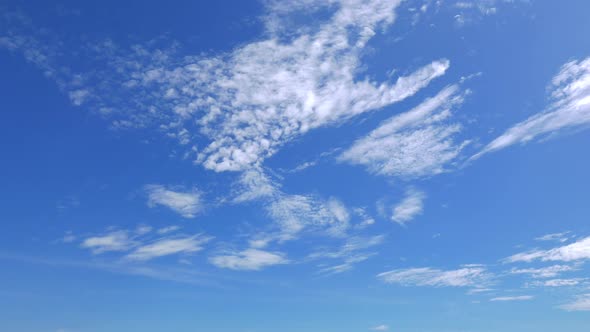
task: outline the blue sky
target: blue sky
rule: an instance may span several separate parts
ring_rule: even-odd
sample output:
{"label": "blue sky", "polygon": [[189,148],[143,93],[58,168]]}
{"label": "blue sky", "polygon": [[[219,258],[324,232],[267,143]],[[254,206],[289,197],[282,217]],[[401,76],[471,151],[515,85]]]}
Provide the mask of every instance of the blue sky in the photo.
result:
{"label": "blue sky", "polygon": [[13,0],[0,3],[1,177],[0,330],[17,332],[230,331],[394,331],[398,332],[585,331],[590,324],[590,206],[589,202],[590,44],[585,37],[590,30],[587,1],[494,0],[460,1],[335,0],[168,2],[152,1],[50,2]]}

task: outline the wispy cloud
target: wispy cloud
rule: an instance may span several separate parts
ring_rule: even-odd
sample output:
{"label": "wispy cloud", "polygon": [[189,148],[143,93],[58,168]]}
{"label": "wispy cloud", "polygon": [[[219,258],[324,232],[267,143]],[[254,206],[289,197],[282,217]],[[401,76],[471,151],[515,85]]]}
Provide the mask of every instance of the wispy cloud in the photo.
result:
{"label": "wispy cloud", "polygon": [[428,267],[422,268],[414,268],[394,270],[378,274],[377,277],[386,283],[398,284],[404,286],[419,286],[442,287],[457,287],[480,286],[488,282],[491,276],[487,271],[485,267],[477,265],[478,266],[468,266],[454,270],[441,270]]}
{"label": "wispy cloud", "polygon": [[505,259],[506,262],[531,262],[536,260],[545,261],[563,261],[567,262],[590,259],[590,237],[587,237],[570,244],[547,250],[533,250],[516,254]]}
{"label": "wispy cloud", "polygon": [[324,266],[320,269],[319,273],[330,274],[340,273],[351,270],[356,264],[364,261],[376,254],[373,252],[367,252],[367,250],[373,247],[381,245],[385,239],[385,235],[376,235],[374,236],[366,237],[356,236],[350,237],[346,240],[345,244],[335,250],[322,250],[311,253],[307,258],[311,260],[326,259],[337,259],[342,261],[340,264]]}
{"label": "wispy cloud", "polygon": [[526,143],[545,134],[556,133],[566,129],[579,128],[590,125],[590,57],[583,60],[567,62],[553,79],[551,85],[551,97],[554,101],[544,112],[534,115],[510,128],[503,134],[484,147],[482,151],[475,155],[472,159],[478,158],[484,154],[502,149],[517,143]]}
{"label": "wispy cloud", "polygon": [[518,269],[514,268],[509,272],[512,274],[526,274],[530,275],[534,278],[552,278],[564,272],[574,271],[580,269],[576,266],[562,265],[555,265],[541,268],[532,268]]}
{"label": "wispy cloud", "polygon": [[391,220],[402,225],[412,220],[423,212],[424,202],[426,196],[423,192],[413,189],[411,189],[406,192],[406,195],[403,200],[393,207],[393,214],[392,212]]}
{"label": "wispy cloud", "polygon": [[377,331],[385,331],[389,330],[389,326],[384,324],[380,324],[382,325],[378,325],[371,328],[370,330]]}
{"label": "wispy cloud", "polygon": [[217,267],[238,270],[259,270],[263,268],[275,265],[286,264],[290,262],[283,253],[277,252],[271,252],[253,248],[250,248],[239,252],[234,252],[210,257],[210,262]]}
{"label": "wispy cloud", "polygon": [[172,210],[186,218],[194,218],[203,208],[202,195],[198,190],[182,191],[176,191],[161,185],[151,184],[153,185],[146,185],[145,188],[148,194],[148,207],[154,207],[159,205],[164,206]]}
{"label": "wispy cloud", "polygon": [[442,90],[435,96],[428,99],[410,111],[395,116],[385,121],[366,136],[358,140],[337,158],[341,161],[366,166],[371,173],[383,175],[407,178],[423,177],[438,174],[444,172],[446,167],[458,156],[468,141],[455,142],[454,137],[462,129],[459,124],[448,122],[452,114],[452,109],[463,102],[465,96],[459,90],[459,86],[453,85]]}
{"label": "wispy cloud", "polygon": [[[312,28],[295,30],[286,37],[279,30],[265,39],[245,44],[231,52],[207,57],[181,54],[177,44],[167,48],[155,48],[148,43],[125,49],[110,40],[84,45],[79,52],[79,61],[87,62],[93,71],[74,74],[67,60],[60,57],[58,50],[44,47],[39,34],[32,27],[29,35],[15,32],[2,39],[0,46],[22,52],[41,68],[51,72],[50,77],[65,76],[61,81],[73,104],[87,107],[110,119],[115,128],[154,127],[188,147],[188,153],[197,155],[196,162],[213,171],[243,171],[259,165],[286,143],[317,128],[341,123],[357,115],[382,108],[411,96],[445,73],[449,66],[448,59],[435,60],[393,82],[375,82],[358,76],[362,67],[361,56],[369,40],[381,29],[393,23],[399,1],[383,0],[332,1],[335,9],[332,16]],[[280,16],[302,6],[269,6],[269,11],[281,11]],[[208,141],[205,146],[194,152],[196,134]],[[40,55],[32,56],[34,50]]]}
{"label": "wispy cloud", "polygon": [[520,296],[509,296],[495,297],[490,299],[490,301],[494,302],[498,302],[517,301],[526,301],[531,300],[535,297],[534,296],[528,295],[522,295]]}
{"label": "wispy cloud", "polygon": [[190,236],[158,239],[154,242],[140,246],[126,256],[127,259],[144,261],[159,257],[182,253],[185,254],[197,252],[203,249],[202,245],[210,241],[213,238],[197,234],[196,235]]}
{"label": "wispy cloud", "polygon": [[[154,233],[151,232],[152,228],[145,225],[141,225],[132,230],[113,230],[101,235],[87,237],[81,241],[80,247],[88,249],[94,254],[102,254],[108,252],[119,252],[124,253],[123,260],[128,261],[147,261],[159,257],[174,255],[195,253],[203,249],[203,245],[214,238],[201,234],[188,235],[180,234],[173,234],[180,228],[173,226],[165,227]],[[165,229],[165,233],[160,231]]]}
{"label": "wispy cloud", "polygon": [[173,232],[174,232],[180,229],[182,227],[175,225],[171,225],[173,226],[169,226],[158,229],[157,232],[159,234],[167,234]]}
{"label": "wispy cloud", "polygon": [[590,311],[590,294],[586,294],[578,296],[573,302],[572,302],[559,306],[559,308],[560,308],[567,311]]}
{"label": "wispy cloud", "polygon": [[351,212],[339,199],[332,197],[327,199],[316,195],[292,194],[284,193],[276,183],[260,169],[246,171],[241,176],[235,189],[235,202],[245,202],[255,200],[263,203],[264,208],[270,218],[274,221],[265,237],[267,244],[272,241],[282,242],[295,239],[303,232],[307,230],[319,234],[338,237],[343,236],[350,227]]}
{"label": "wispy cloud", "polygon": [[561,232],[559,233],[553,233],[544,235],[540,237],[535,238],[535,240],[540,241],[550,241],[565,242],[569,239],[569,235],[567,235],[571,232]]}
{"label": "wispy cloud", "polygon": [[94,254],[100,254],[105,252],[116,251],[126,251],[136,245],[136,241],[129,237],[128,231],[118,230],[99,236],[95,236],[87,238],[83,240],[80,246],[84,248],[90,249]]}
{"label": "wispy cloud", "polygon": [[554,279],[542,281],[533,284],[537,286],[552,287],[567,287],[576,286],[578,285],[586,279],[580,278],[572,278],[570,279]]}

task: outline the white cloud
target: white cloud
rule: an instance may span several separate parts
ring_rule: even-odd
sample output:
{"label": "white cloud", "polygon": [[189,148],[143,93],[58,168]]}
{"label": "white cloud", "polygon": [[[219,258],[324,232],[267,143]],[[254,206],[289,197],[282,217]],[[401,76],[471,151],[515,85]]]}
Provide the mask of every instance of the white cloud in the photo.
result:
{"label": "white cloud", "polygon": [[139,225],[135,229],[127,230],[112,230],[103,235],[88,237],[82,240],[80,245],[82,248],[89,249],[94,254],[99,254],[107,252],[125,252],[124,259],[138,261],[145,261],[159,257],[177,254],[187,254],[196,252],[202,250],[203,245],[213,238],[202,234],[196,234],[191,236],[183,235],[170,235],[163,237],[158,237],[154,235],[168,234],[178,230],[177,226],[163,227],[153,234],[151,226]]}
{"label": "white cloud", "polygon": [[563,246],[547,250],[534,250],[516,254],[505,259],[506,262],[529,262],[537,260],[544,261],[564,261],[566,262],[590,259],[590,237],[586,237],[568,245]]}
{"label": "white cloud", "polygon": [[350,217],[345,206],[338,200],[334,198],[327,200],[317,197],[309,195],[289,195],[280,193],[267,207],[268,214],[275,220],[280,229],[280,240],[282,241],[294,239],[301,232],[306,228],[332,236],[343,236],[350,225],[349,221]]}
{"label": "white cloud", "polygon": [[449,123],[452,108],[463,103],[464,95],[460,94],[458,86],[453,85],[444,89],[435,96],[428,99],[410,111],[395,116],[385,121],[366,136],[358,140],[338,157],[339,161],[366,166],[371,173],[407,178],[413,178],[434,175],[444,172],[449,164],[456,159],[461,151],[468,142],[455,143],[454,136],[461,131],[461,125]]}
{"label": "white cloud", "polygon": [[569,238],[568,236],[569,232],[562,232],[560,233],[553,233],[544,235],[535,239],[535,240],[540,241],[549,241],[566,242]]}
{"label": "white cloud", "polygon": [[78,89],[80,90],[75,90],[70,92],[69,95],[71,101],[74,105],[79,106],[83,104],[84,102],[88,97],[90,93],[88,90],[84,89]]}
{"label": "white cloud", "polygon": [[430,268],[414,268],[394,270],[378,274],[377,277],[384,282],[398,284],[404,286],[419,286],[442,287],[456,287],[479,286],[486,283],[490,277],[486,270],[483,266],[476,265],[472,266],[468,266],[455,270],[442,270]]}
{"label": "white cloud", "polygon": [[378,26],[391,24],[398,1],[371,0],[341,2],[333,17],[316,32],[310,32],[283,43],[274,38],[246,45],[233,53],[224,65],[228,74],[211,83],[227,92],[218,94],[215,106],[224,111],[213,114],[203,122],[213,142],[200,153],[198,160],[207,168],[219,171],[247,169],[273,154],[281,145],[315,128],[341,122],[353,116],[391,104],[410,96],[446,71],[449,65],[447,60],[436,61],[408,76],[400,78],[395,84],[385,83],[378,84],[365,80],[354,80],[359,64],[359,51],[364,48]]}
{"label": "white cloud", "polygon": [[210,241],[212,238],[199,234],[187,237],[180,237],[159,239],[152,243],[140,246],[125,257],[131,260],[137,260],[144,261],[159,257],[175,254],[186,253],[193,253],[203,249],[202,245]]}
{"label": "white cloud", "polygon": [[518,269],[514,268],[509,272],[512,274],[528,274],[535,278],[552,278],[564,272],[566,272],[578,270],[578,268],[574,266],[562,265],[555,265],[541,268],[532,268]]}
{"label": "white cloud", "polygon": [[358,216],[361,220],[361,222],[355,225],[355,228],[359,229],[363,229],[375,224],[375,220],[372,216],[368,214],[365,208],[354,208],[353,210],[354,214]]}
{"label": "white cloud", "polygon": [[153,228],[151,226],[147,225],[140,225],[135,229],[135,233],[139,235],[143,235],[147,234],[151,232]]}
{"label": "white cloud", "polygon": [[203,203],[201,197],[201,193],[195,190],[189,191],[176,191],[169,189],[161,185],[146,185],[145,188],[148,194],[148,206],[153,207],[159,205],[167,207],[186,218],[194,218],[203,208]]}
{"label": "white cloud", "polygon": [[255,200],[272,198],[276,196],[278,191],[278,185],[271,180],[264,172],[262,169],[257,168],[242,172],[242,173],[238,182],[238,187],[235,189],[233,201],[237,203],[247,202]]}
{"label": "white cloud", "polygon": [[342,260],[342,263],[334,265],[324,266],[319,270],[320,273],[327,274],[335,274],[344,272],[352,269],[356,264],[364,261],[376,254],[373,252],[367,252],[366,250],[372,247],[382,244],[385,239],[385,235],[377,235],[368,237],[356,236],[349,237],[342,246],[335,250],[324,250],[313,252],[307,258],[311,260],[322,259],[338,259]]}
{"label": "white cloud", "polygon": [[575,286],[581,283],[584,279],[580,278],[573,278],[571,279],[553,279],[544,281],[540,283],[539,284],[546,287],[560,287]]}
{"label": "white cloud", "polygon": [[127,251],[132,247],[136,245],[135,241],[130,238],[127,231],[119,230],[101,236],[97,236],[91,237],[84,239],[81,245],[82,248],[86,248],[91,250],[94,254],[98,254],[111,251]]}
{"label": "white cloud", "polygon": [[157,233],[162,235],[165,234],[171,233],[176,231],[180,229],[182,227],[175,225],[171,225],[173,226],[169,226],[161,228],[157,230]]}
{"label": "white cloud", "polygon": [[353,269],[355,265],[361,262],[365,261],[374,255],[374,253],[364,253],[362,254],[357,254],[351,255],[345,258],[343,263],[341,264],[326,266],[321,267],[317,273],[328,275],[337,274],[345,272]]}
{"label": "white cloud", "polygon": [[423,192],[415,190],[408,190],[403,200],[399,203],[393,207],[393,213],[391,217],[391,220],[402,225],[414,219],[418,215],[422,214],[423,210],[424,200],[426,196]]}
{"label": "white cloud", "polygon": [[385,331],[389,330],[389,326],[384,324],[380,324],[382,325],[378,325],[371,328],[371,330],[376,331]]}
{"label": "white cloud", "polygon": [[312,231],[317,234],[339,237],[344,236],[346,231],[350,228],[351,215],[348,208],[339,200],[334,197],[327,199],[315,195],[285,194],[280,188],[262,169],[258,168],[242,172],[234,192],[233,202],[245,202],[256,200],[261,202],[265,211],[273,221],[267,234],[257,234],[256,248],[274,241],[282,242],[295,239],[304,231]]}
{"label": "white cloud", "polygon": [[472,159],[478,158],[484,154],[502,149],[517,143],[526,143],[545,134],[556,133],[565,129],[578,128],[590,125],[590,57],[580,61],[572,61],[565,64],[557,75],[553,78],[551,86],[551,95],[553,102],[544,112],[534,115],[510,128],[503,134],[487,145],[482,151],[475,155]]}
{"label": "white cloud", "polygon": [[250,248],[242,251],[223,255],[214,256],[210,258],[210,262],[214,265],[221,268],[226,268],[236,270],[258,270],[270,266],[290,263],[283,253],[265,251],[258,249]]}
{"label": "white cloud", "polygon": [[[245,44],[228,53],[208,57],[183,55],[177,46],[157,49],[147,43],[126,49],[120,47],[110,40],[89,44],[78,52],[78,61],[87,63],[94,71],[73,75],[67,60],[62,58],[58,49],[38,47],[43,36],[32,37],[21,42],[23,33],[12,33],[2,42],[2,46],[28,54],[38,49],[39,56],[28,56],[40,67],[51,71],[53,77],[61,75],[60,81],[76,105],[82,103],[111,119],[114,128],[154,127],[192,149],[196,135],[208,142],[197,151],[197,162],[214,171],[243,171],[259,165],[286,143],[316,128],[338,124],[360,114],[385,107],[411,96],[445,73],[450,63],[445,59],[434,61],[395,81],[375,82],[359,76],[362,72],[361,56],[368,42],[377,32],[393,23],[399,0],[350,0],[330,2],[335,5],[333,15],[319,24],[294,30],[285,35],[277,31],[266,38]],[[269,6],[269,11],[281,11],[280,16],[298,8],[313,6],[308,0],[299,5]]]}
{"label": "white cloud", "polygon": [[578,296],[577,299],[570,303],[565,304],[558,307],[560,308],[567,311],[590,311],[590,294],[583,294],[585,295]]}
{"label": "white cloud", "polygon": [[531,300],[535,297],[528,295],[523,295],[521,296],[509,296],[497,297],[490,299],[490,301],[497,302],[517,301],[524,301]]}

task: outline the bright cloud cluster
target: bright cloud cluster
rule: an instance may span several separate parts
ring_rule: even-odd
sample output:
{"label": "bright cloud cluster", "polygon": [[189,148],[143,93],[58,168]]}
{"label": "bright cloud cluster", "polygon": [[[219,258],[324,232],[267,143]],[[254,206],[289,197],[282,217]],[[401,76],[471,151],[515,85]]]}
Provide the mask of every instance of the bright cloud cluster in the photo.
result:
{"label": "bright cloud cluster", "polygon": [[463,103],[464,95],[459,90],[458,86],[453,85],[444,89],[435,96],[426,100],[412,110],[393,117],[383,122],[380,126],[364,137],[358,140],[338,157],[340,161],[366,166],[371,173],[406,178],[411,178],[435,175],[445,171],[445,167],[457,157],[468,141],[457,142],[452,138],[462,129],[459,124],[449,123],[449,118],[452,114],[452,108]]}

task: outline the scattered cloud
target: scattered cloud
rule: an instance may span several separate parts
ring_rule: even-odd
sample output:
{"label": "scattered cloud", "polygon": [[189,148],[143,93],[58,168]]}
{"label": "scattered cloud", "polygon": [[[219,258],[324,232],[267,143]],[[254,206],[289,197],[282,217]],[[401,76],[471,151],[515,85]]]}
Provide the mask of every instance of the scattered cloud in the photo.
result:
{"label": "scattered cloud", "polygon": [[175,225],[171,225],[173,226],[169,226],[161,228],[157,230],[157,233],[163,235],[163,234],[167,234],[173,232],[174,232],[180,229],[182,227]]}
{"label": "scattered cloud", "polygon": [[590,311],[590,294],[585,294],[577,297],[577,299],[572,302],[559,306],[559,308],[560,308],[567,311]]}
{"label": "scattered cloud", "polygon": [[354,226],[358,229],[363,229],[375,224],[375,220],[372,216],[368,214],[365,208],[354,208],[353,211],[361,220],[361,222]]}
{"label": "scattered cloud", "polygon": [[152,243],[146,244],[138,247],[132,252],[126,256],[127,259],[144,261],[159,257],[182,253],[185,254],[197,252],[203,249],[202,245],[210,241],[213,238],[197,234],[192,236],[159,239]]}
{"label": "scattered cloud", "polygon": [[580,269],[576,266],[562,265],[554,265],[550,266],[541,268],[530,268],[518,269],[514,268],[509,272],[512,274],[526,274],[530,275],[534,278],[551,278],[555,277],[564,272],[574,271]]}
{"label": "scattered cloud", "polygon": [[64,236],[60,239],[59,239],[55,242],[70,243],[71,243],[77,240],[77,236],[72,233],[74,232],[70,231],[67,231]]}
{"label": "scattered cloud", "polygon": [[194,189],[190,191],[176,191],[169,189],[162,185],[151,184],[144,187],[148,194],[148,207],[154,207],[160,205],[168,208],[186,218],[193,218],[203,209],[202,194],[198,191]]}
{"label": "scattered cloud", "polygon": [[290,262],[283,253],[275,252],[271,252],[253,248],[250,248],[245,250],[211,257],[210,262],[217,267],[238,270],[259,270],[263,268],[275,265],[286,264]]}
{"label": "scattered cloud", "polygon": [[136,242],[130,238],[128,232],[122,230],[118,230],[106,234],[101,236],[96,236],[87,238],[83,240],[80,246],[83,248],[89,249],[95,254],[100,254],[105,252],[116,251],[126,251],[136,245]]}
{"label": "scattered cloud", "polygon": [[[297,29],[284,35],[279,30],[263,39],[248,43],[227,53],[206,56],[182,55],[180,45],[156,48],[149,43],[134,45],[130,48],[120,47],[111,40],[90,43],[78,51],[79,61],[87,64],[93,71],[74,71],[61,55],[60,48],[47,46],[39,41],[47,38],[29,24],[21,24],[22,29],[11,29],[0,42],[0,47],[22,52],[29,60],[48,72],[62,86],[74,105],[85,106],[110,119],[114,128],[153,127],[187,146],[189,152],[196,155],[196,161],[207,169],[218,171],[244,171],[258,166],[287,143],[317,128],[339,124],[357,115],[382,108],[408,98],[445,73],[450,63],[445,59],[432,61],[405,76],[400,76],[393,82],[374,82],[362,76],[361,57],[370,39],[380,30],[392,24],[400,1],[380,0],[335,1],[333,15],[311,29]],[[289,14],[289,11],[311,6],[311,1],[304,6],[267,6],[269,12]],[[209,141],[195,152],[196,137]]]}
{"label": "scattered cloud", "polygon": [[385,239],[385,235],[374,235],[376,236],[364,237],[356,236],[350,237],[346,240],[345,244],[335,250],[324,250],[313,252],[307,257],[311,260],[324,259],[338,259],[342,260],[342,263],[335,265],[323,266],[319,272],[325,274],[336,274],[351,270],[355,265],[368,259],[377,253],[365,251],[368,249],[382,244]]}
{"label": "scattered cloud", "polygon": [[267,214],[273,221],[268,234],[262,236],[258,233],[258,238],[264,238],[263,242],[267,244],[273,241],[282,242],[296,239],[303,231],[312,231],[316,234],[337,237],[343,236],[350,227],[351,212],[339,199],[333,197],[326,199],[315,195],[289,194],[284,193],[276,183],[261,169],[245,171],[240,177],[235,190],[235,197],[234,202],[245,202],[256,200],[262,203]]}
{"label": "scattered cloud", "polygon": [[150,226],[146,225],[140,225],[135,229],[135,233],[139,235],[144,235],[149,233],[154,229]]}
{"label": "scattered cloud", "polygon": [[574,286],[578,285],[585,280],[582,278],[573,278],[571,279],[555,279],[547,280],[540,282],[534,284],[537,285],[548,287],[563,287]]}
{"label": "scattered cloud", "polygon": [[108,252],[124,252],[125,254],[122,258],[127,261],[147,261],[155,258],[172,255],[183,254],[189,254],[197,252],[203,249],[203,245],[214,238],[201,234],[188,235],[178,234],[172,234],[180,228],[173,226],[165,227],[152,234],[152,226],[140,225],[133,230],[112,230],[103,235],[88,237],[82,240],[80,246],[83,248],[88,249],[94,254],[100,254]]}
{"label": "scattered cloud", "polygon": [[402,201],[393,207],[393,213],[390,220],[402,225],[414,219],[418,215],[422,214],[423,210],[424,200],[426,196],[423,192],[413,189],[406,191],[406,195]]}
{"label": "scattered cloud", "polygon": [[490,301],[494,302],[498,302],[517,301],[526,301],[531,300],[535,297],[534,296],[528,295],[523,295],[521,296],[509,296],[497,297],[490,299]]}
{"label": "scattered cloud", "polygon": [[535,240],[540,241],[549,241],[566,242],[569,240],[569,236],[567,235],[571,232],[563,232],[559,233],[553,233],[544,235],[535,239]]}
{"label": "scattered cloud", "polygon": [[505,259],[505,261],[510,263],[519,262],[531,262],[536,260],[545,261],[562,261],[566,262],[590,259],[590,237],[587,237],[570,244],[547,250],[533,250],[516,254]]}
{"label": "scattered cloud", "polygon": [[534,115],[510,128],[503,134],[495,139],[471,159],[475,159],[487,153],[497,151],[518,143],[526,143],[545,134],[557,133],[566,129],[580,128],[590,125],[590,57],[583,60],[569,62],[562,66],[561,71],[553,78],[550,88],[553,102],[544,112]]}
{"label": "scattered cloud", "polygon": [[385,331],[389,330],[389,326],[384,324],[380,324],[382,325],[378,325],[371,328],[370,330],[377,331]]}
{"label": "scattered cloud", "polygon": [[422,268],[414,268],[394,270],[378,274],[377,277],[386,283],[397,284],[404,286],[419,286],[442,287],[459,287],[478,286],[487,283],[491,276],[483,266],[476,265],[472,266],[468,266],[455,270],[441,270],[428,267]]}
{"label": "scattered cloud", "polygon": [[446,168],[459,154],[469,141],[455,142],[454,137],[462,129],[459,124],[449,123],[449,119],[452,115],[452,109],[462,103],[464,99],[464,94],[459,92],[459,86],[453,85],[444,89],[435,96],[428,99],[410,111],[395,116],[383,122],[375,129],[366,136],[358,140],[338,157],[339,161],[366,166],[371,173],[382,175],[406,178],[414,178],[434,175],[445,172]]}

